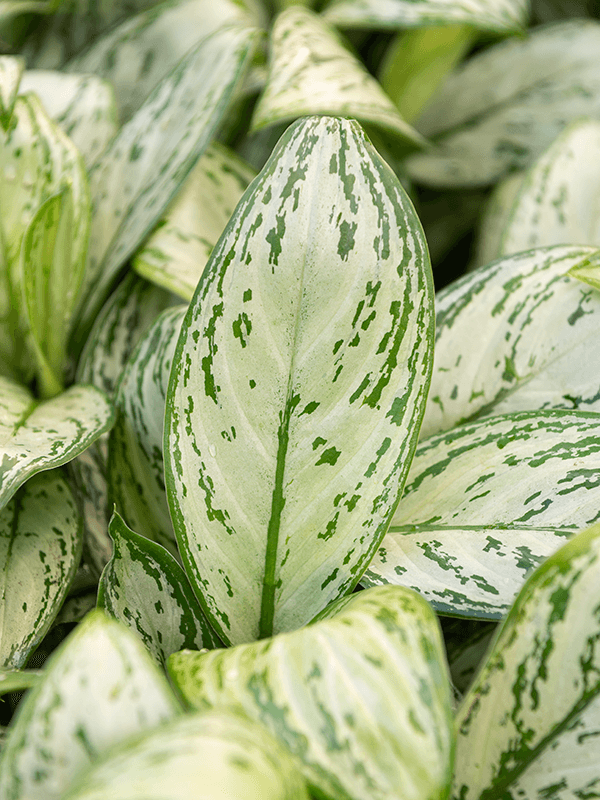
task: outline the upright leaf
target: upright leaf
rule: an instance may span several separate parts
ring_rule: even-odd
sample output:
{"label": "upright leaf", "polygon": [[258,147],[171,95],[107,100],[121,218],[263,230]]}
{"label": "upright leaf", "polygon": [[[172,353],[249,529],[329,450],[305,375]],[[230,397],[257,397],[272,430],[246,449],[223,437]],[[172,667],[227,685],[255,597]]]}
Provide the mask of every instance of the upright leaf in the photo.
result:
{"label": "upright leaf", "polygon": [[25,62],[23,58],[10,56],[0,56],[0,123],[5,131],[8,129],[13,112],[14,106],[25,66]]}
{"label": "upright leaf", "polygon": [[365,139],[357,123],[329,118],[309,118],[290,126],[262,172],[245,195],[211,257],[185,319],[171,374],[165,429],[166,480],[172,517],[187,572],[201,593],[208,615],[224,642],[241,642],[300,626],[331,601],[354,587],[381,539],[396,504],[415,446],[431,370],[433,324],[431,274],[421,226],[398,180]]}
{"label": "upright leaf", "polygon": [[59,471],[53,470],[34,477],[23,486],[12,500],[0,512],[0,662],[3,667],[21,668],[47,632],[60,609],[76,570],[81,555],[82,528],[79,510],[69,487]]}
{"label": "upright leaf", "polygon": [[199,709],[229,708],[263,724],[294,756],[316,796],[342,800],[419,800],[448,796],[452,771],[453,744],[449,684],[438,622],[428,605],[415,593],[399,587],[385,587],[358,593],[328,610],[327,618],[296,631],[259,642],[204,654],[182,651],[169,659],[169,673],[190,704]]}

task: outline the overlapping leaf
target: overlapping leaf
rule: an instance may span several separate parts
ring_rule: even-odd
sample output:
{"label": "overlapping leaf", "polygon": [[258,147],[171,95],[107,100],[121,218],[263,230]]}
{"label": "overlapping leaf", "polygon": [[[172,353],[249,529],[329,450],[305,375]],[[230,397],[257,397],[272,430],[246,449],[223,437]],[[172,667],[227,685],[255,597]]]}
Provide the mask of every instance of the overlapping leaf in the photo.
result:
{"label": "overlapping leaf", "polygon": [[510,174],[498,182],[489,196],[480,215],[471,269],[488,264],[499,257],[501,253],[503,235],[516,199],[527,172],[519,171]]}
{"label": "overlapping leaf", "polygon": [[213,143],[200,159],[164,218],[136,256],[133,265],[136,272],[151,281],[177,294],[185,300],[190,301],[213,248],[246,188],[256,173],[232,152],[217,143]]}
{"label": "overlapping leaf", "polygon": [[45,635],[60,609],[78,565],[82,543],[82,526],[78,507],[68,485],[59,471],[53,470],[31,479],[0,512],[0,665],[17,669],[23,667],[28,657]]}
{"label": "overlapping leaf", "polygon": [[246,800],[309,800],[302,778],[286,753],[261,726],[253,724],[235,715],[223,711],[185,716],[160,727],[155,731],[126,745],[87,771],[65,796],[63,800],[104,800],[109,797],[121,800],[143,796],[145,800],[194,800],[201,796],[203,800],[221,800],[239,798]]}
{"label": "overlapping leaf", "polygon": [[531,577],[522,590],[496,640],[488,659],[456,715],[458,732],[455,798],[573,797],[594,796],[598,786],[598,733],[600,729],[599,629],[598,610],[600,603],[600,526],[595,527],[580,534],[544,563]]}
{"label": "overlapping leaf", "polygon": [[12,692],[26,690],[36,685],[42,676],[42,672],[38,670],[0,670],[0,696]]}
{"label": "overlapping leaf", "polygon": [[593,254],[585,261],[578,264],[570,269],[568,274],[573,277],[592,287],[597,290],[600,290],[600,250]]}
{"label": "overlapping leaf", "polygon": [[271,52],[267,84],[256,106],[252,124],[255,129],[279,122],[288,122],[305,115],[328,114],[356,118],[362,123],[375,125],[403,140],[421,144],[423,140],[402,118],[394,104],[362,64],[343,45],[334,29],[315,13],[296,5],[281,13],[274,23],[271,35]]}
{"label": "overlapping leaf", "polygon": [[529,251],[504,258],[471,273],[440,292],[436,299],[437,323],[435,363],[426,413],[421,432],[422,438],[477,416],[540,408],[576,408],[593,411],[600,410],[600,350],[596,345],[600,331],[600,295],[590,287],[566,275],[568,270],[589,260],[596,250],[591,247],[556,247]]}
{"label": "overlapping leaf", "polygon": [[0,123],[6,132],[9,125],[12,115],[21,79],[25,66],[25,62],[23,58],[10,56],[0,56]]}
{"label": "overlapping leaf", "polygon": [[184,648],[197,650],[222,646],[208,623],[180,565],[166,549],[129,529],[119,515],[114,513],[108,530],[114,543],[113,556],[102,573],[98,594],[98,605],[112,616],[126,624],[136,632],[155,658],[163,665],[171,653]]}
{"label": "overlapping leaf", "polygon": [[109,440],[108,477],[110,498],[130,526],[138,533],[159,543],[178,557],[178,552],[165,492],[163,449],[165,407],[169,377],[174,351],[187,307],[178,306],[162,313],[140,342],[123,373],[115,401],[116,421]]}
{"label": "overlapping leaf", "polygon": [[166,680],[136,636],[119,623],[97,611],[91,613],[52,655],[44,670],[44,676],[21,703],[0,757],[0,795],[7,800],[58,800],[81,771],[113,745],[172,718],[178,713],[179,706]]}
{"label": "overlapping leaf", "polygon": [[282,634],[269,640],[204,654],[183,651],[170,657],[169,672],[186,699],[198,708],[230,708],[262,723],[295,757],[316,795],[341,800],[418,800],[446,796],[451,778],[453,748],[449,688],[442,642],[435,615],[418,595],[400,587],[383,587],[354,595],[332,610],[330,617],[289,634]]}
{"label": "overlapping leaf", "polygon": [[564,538],[598,520],[600,511],[600,415],[573,411],[545,411],[499,416],[462,426],[427,439],[419,446],[407,482],[406,490],[380,548],[362,580],[363,584],[400,583],[420,591],[441,613],[497,619],[504,615],[529,572],[564,543]]}
{"label": "overlapping leaf", "polygon": [[380,540],[394,508],[413,453],[431,369],[432,305],[429,263],[420,225],[399,182],[364,138],[356,123],[328,118],[308,118],[290,127],[266,167],[245,195],[211,257],[183,325],[167,399],[165,459],[169,503],[187,573],[201,592],[210,620],[224,641],[239,642],[300,626],[331,601],[354,587]]}
{"label": "overlapping leaf", "polygon": [[600,116],[600,66],[596,55],[600,46],[600,22],[580,19],[536,28],[527,38],[510,40],[489,48],[475,56],[449,78],[419,119],[418,130],[436,141],[436,148],[412,156],[405,162],[410,175],[416,181],[440,187],[457,187],[492,183],[510,170],[526,168],[547,148],[567,124],[580,118]]}

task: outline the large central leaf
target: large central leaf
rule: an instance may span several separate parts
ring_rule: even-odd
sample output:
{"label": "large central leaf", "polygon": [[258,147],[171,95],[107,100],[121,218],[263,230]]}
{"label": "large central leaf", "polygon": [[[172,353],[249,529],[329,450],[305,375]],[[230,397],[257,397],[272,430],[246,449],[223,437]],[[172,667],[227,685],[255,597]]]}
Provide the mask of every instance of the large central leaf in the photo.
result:
{"label": "large central leaf", "polygon": [[431,277],[422,229],[397,178],[368,143],[356,123],[330,118],[307,118],[290,127],[264,169],[246,193],[211,257],[182,327],[167,399],[165,454],[168,492],[177,536],[189,574],[203,594],[207,612],[224,641],[237,643],[297,627],[356,584],[382,537],[401,490],[414,449],[430,377],[433,327]]}

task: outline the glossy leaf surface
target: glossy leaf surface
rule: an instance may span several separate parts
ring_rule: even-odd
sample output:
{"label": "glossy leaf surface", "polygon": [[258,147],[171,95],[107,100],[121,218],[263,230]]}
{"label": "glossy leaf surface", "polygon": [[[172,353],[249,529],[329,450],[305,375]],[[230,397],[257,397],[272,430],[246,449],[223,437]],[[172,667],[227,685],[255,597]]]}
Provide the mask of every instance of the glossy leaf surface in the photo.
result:
{"label": "glossy leaf surface", "polygon": [[202,593],[212,623],[224,641],[239,642],[300,626],[331,601],[354,587],[380,540],[394,508],[413,453],[431,369],[432,304],[429,262],[420,225],[399,182],[365,139],[357,123],[327,118],[308,118],[287,130],[264,170],[245,195],[211,257],[183,325],[172,373],[167,404],[165,451],[167,486],[173,521],[188,574]]}
{"label": "glossy leaf surface", "polygon": [[259,642],[204,654],[183,651],[170,657],[169,672],[186,699],[198,708],[230,708],[264,724],[289,750],[300,764],[309,785],[318,795],[343,800],[411,800],[445,796],[451,779],[452,739],[449,687],[440,633],[434,613],[418,595],[401,587],[384,587],[352,595],[330,610],[330,617],[296,631]]}

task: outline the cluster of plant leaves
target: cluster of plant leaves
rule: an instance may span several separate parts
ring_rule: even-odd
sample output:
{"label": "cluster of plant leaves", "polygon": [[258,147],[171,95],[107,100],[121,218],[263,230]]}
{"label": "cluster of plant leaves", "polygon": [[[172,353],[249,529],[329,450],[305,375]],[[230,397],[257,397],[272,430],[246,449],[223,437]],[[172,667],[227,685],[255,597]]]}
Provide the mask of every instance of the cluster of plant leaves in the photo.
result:
{"label": "cluster of plant leaves", "polygon": [[62,0],[5,0],[0,12],[0,331],[0,575],[0,800],[186,800],[193,797],[270,800],[396,800],[596,797],[600,792],[600,370],[600,13],[584,0],[342,0],[316,6],[225,0]]}

